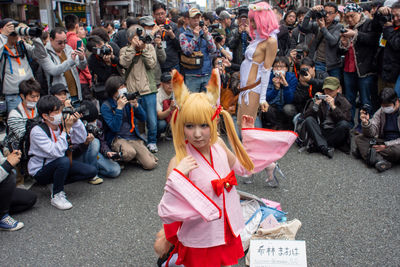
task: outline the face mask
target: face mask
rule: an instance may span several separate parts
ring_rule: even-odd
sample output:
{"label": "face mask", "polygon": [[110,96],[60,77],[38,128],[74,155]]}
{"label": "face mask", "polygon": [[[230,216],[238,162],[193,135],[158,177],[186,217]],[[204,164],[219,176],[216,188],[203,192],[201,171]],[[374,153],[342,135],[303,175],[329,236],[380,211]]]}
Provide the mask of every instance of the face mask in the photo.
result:
{"label": "face mask", "polygon": [[394,111],[394,107],[392,106],[388,107],[382,107],[382,111],[387,114],[393,113]]}
{"label": "face mask", "polygon": [[37,102],[35,102],[27,101],[26,104],[27,108],[32,109],[34,109],[36,106]]}
{"label": "face mask", "polygon": [[151,35],[152,34],[152,30],[145,30],[145,31],[147,35]]}
{"label": "face mask", "polygon": [[57,126],[61,124],[62,122],[62,113],[60,113],[54,116],[52,116],[53,120],[54,121],[48,121],[53,125],[57,125]]}
{"label": "face mask", "polygon": [[275,76],[279,76],[281,73],[283,77],[284,75],[285,77],[285,71],[283,70],[274,70],[273,72]]}
{"label": "face mask", "polygon": [[122,88],[118,90],[119,96],[121,96],[126,93],[127,93],[127,88],[125,87],[123,88]]}

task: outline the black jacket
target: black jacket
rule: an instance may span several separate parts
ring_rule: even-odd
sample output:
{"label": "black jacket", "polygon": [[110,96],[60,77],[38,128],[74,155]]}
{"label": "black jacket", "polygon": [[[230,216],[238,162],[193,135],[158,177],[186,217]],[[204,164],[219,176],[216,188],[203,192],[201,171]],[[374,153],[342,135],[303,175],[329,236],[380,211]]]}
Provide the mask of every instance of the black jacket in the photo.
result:
{"label": "black jacket", "polygon": [[[114,75],[119,75],[118,71],[116,66],[114,66],[106,65],[103,60],[98,58],[95,54],[91,54],[88,59],[88,64],[89,68],[91,71],[92,77],[97,76],[97,84],[105,84],[106,81],[111,75],[116,74]],[[115,58],[113,62],[112,61],[113,65],[117,65],[119,61],[118,62],[118,58]]]}
{"label": "black jacket", "polygon": [[[358,32],[357,36],[353,41],[353,48],[355,53],[355,57],[357,73],[359,77],[364,77],[373,74],[377,73],[377,68],[374,62],[374,58],[377,51],[379,38],[380,35],[379,32],[373,30],[372,24],[372,20],[366,17],[362,14],[360,22],[354,27]],[[344,50],[348,53],[347,49]]]}
{"label": "black jacket", "polygon": [[387,40],[386,45],[383,51],[383,58],[382,73],[381,75],[383,80],[391,83],[395,83],[397,79],[400,74],[400,29],[395,30],[395,27],[392,26],[388,27],[384,27],[383,32],[383,39]]}
{"label": "black jacket", "polygon": [[310,21],[314,15],[312,10],[309,10],[306,15],[301,26],[305,31],[313,33],[315,37],[312,42],[309,56],[315,60],[316,58],[316,52],[323,39],[325,39],[326,43],[325,49],[326,65],[328,71],[335,68],[341,67],[341,56],[339,51],[339,47],[340,31],[344,26],[336,21],[334,21],[326,28],[320,29],[316,21]]}
{"label": "black jacket", "polygon": [[115,43],[120,48],[121,48],[125,47],[128,43],[128,42],[126,34],[127,33],[127,29],[120,29],[115,35],[113,39],[112,43]]}
{"label": "black jacket", "polygon": [[[243,46],[241,35],[241,33],[239,33],[239,29],[237,27],[232,30],[230,37],[228,38],[226,43],[232,52],[233,56],[233,59],[231,63],[240,65],[244,59]],[[247,40],[246,45],[247,43],[246,49],[249,44],[251,40],[251,37],[246,33],[246,38]]]}
{"label": "black jacket", "polygon": [[328,111],[328,104],[324,101],[321,102],[317,111],[315,111],[314,106],[313,104],[309,105],[304,114],[304,118],[311,116],[312,116],[319,119],[320,123],[322,123],[326,119],[328,112],[330,113],[335,124],[343,120],[350,122],[351,120],[351,110],[352,106],[345,97],[340,94],[336,94],[338,95],[335,98],[335,104],[336,108],[334,110],[330,109]]}
{"label": "black jacket", "polygon": [[179,40],[179,32],[177,26],[174,22],[170,21],[169,24],[171,27],[175,35],[175,39],[171,39],[167,34],[162,41],[166,41],[166,47],[165,52],[167,56],[167,57],[164,63],[160,64],[160,67],[163,69],[171,68],[179,64],[180,60],[179,59],[179,54],[181,50]]}
{"label": "black jacket", "polygon": [[293,103],[295,106],[298,112],[302,112],[306,104],[306,103],[310,98],[309,90],[311,85],[312,92],[311,93],[313,97],[317,92],[322,92],[323,83],[325,78],[329,76],[327,72],[323,71],[316,71],[316,76],[309,81],[309,85],[305,86],[298,82],[296,90],[294,93]]}

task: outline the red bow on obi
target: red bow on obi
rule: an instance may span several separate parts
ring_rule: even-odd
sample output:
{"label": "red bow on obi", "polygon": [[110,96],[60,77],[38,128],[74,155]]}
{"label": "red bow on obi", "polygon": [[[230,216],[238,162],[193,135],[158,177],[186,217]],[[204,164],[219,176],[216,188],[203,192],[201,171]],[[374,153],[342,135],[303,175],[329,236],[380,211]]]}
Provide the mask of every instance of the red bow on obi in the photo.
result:
{"label": "red bow on obi", "polygon": [[221,179],[216,179],[211,181],[211,183],[216,194],[219,196],[222,194],[224,188],[226,188],[227,191],[230,192],[233,186],[236,185],[237,185],[237,180],[235,176],[233,169],[225,178]]}

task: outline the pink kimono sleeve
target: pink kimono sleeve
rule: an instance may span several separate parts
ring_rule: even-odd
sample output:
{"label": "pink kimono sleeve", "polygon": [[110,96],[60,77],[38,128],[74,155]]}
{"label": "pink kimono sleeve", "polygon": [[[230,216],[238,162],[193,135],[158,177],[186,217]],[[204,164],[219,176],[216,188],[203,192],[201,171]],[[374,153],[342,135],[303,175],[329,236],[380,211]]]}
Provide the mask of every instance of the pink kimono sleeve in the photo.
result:
{"label": "pink kimono sleeve", "polygon": [[[242,128],[242,140],[244,148],[253,162],[255,167],[253,173],[259,172],[266,168],[267,166],[283,157],[297,138],[297,133],[290,131],[279,131],[255,128]],[[252,174],[244,168],[237,160],[233,168],[236,174],[242,176]]]}
{"label": "pink kimono sleeve", "polygon": [[194,184],[183,174],[177,170],[175,168],[169,176],[166,183],[164,194],[158,206],[158,213],[164,224],[168,224],[173,222],[194,219],[201,217],[206,221],[212,221],[221,218],[222,212],[218,205]]}

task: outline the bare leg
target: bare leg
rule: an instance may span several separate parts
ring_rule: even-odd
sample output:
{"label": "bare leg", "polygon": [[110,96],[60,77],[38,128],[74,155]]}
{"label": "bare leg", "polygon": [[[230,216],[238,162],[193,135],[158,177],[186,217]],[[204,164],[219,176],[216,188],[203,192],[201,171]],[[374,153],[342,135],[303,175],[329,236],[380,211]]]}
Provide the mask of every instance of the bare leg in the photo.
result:
{"label": "bare leg", "polygon": [[242,97],[241,102],[238,109],[237,118],[237,122],[239,130],[241,131],[241,120],[243,115],[249,115],[253,117],[255,121],[256,119],[259,106],[259,101],[260,95],[257,93],[253,92],[249,92],[248,96],[249,98],[249,102],[247,106],[245,102],[244,101],[244,97]]}

